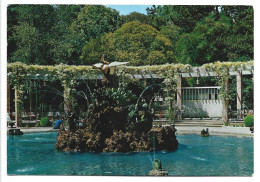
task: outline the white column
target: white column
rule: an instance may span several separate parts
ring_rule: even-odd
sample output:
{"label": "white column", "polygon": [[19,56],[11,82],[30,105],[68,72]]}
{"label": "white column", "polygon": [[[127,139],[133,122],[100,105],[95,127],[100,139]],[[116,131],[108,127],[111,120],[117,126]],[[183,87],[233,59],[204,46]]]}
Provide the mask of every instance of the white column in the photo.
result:
{"label": "white column", "polygon": [[237,110],[241,110],[242,108],[242,73],[243,72],[239,71],[237,73],[236,79],[237,77]]}
{"label": "white column", "polygon": [[[229,102],[227,99],[226,102],[223,98],[223,107],[222,120],[226,123],[230,122],[229,121],[228,110]],[[229,76],[226,76],[225,82],[224,86],[226,94],[228,95],[229,93]]]}
{"label": "white column", "polygon": [[182,78],[180,74],[178,74],[177,77],[177,119],[181,119],[182,101],[181,91],[182,89]]}
{"label": "white column", "polygon": [[18,127],[19,126],[20,116],[20,112],[18,106],[18,102],[19,96],[18,95],[18,91],[19,90],[15,89],[15,120],[16,124],[15,122],[15,127]]}

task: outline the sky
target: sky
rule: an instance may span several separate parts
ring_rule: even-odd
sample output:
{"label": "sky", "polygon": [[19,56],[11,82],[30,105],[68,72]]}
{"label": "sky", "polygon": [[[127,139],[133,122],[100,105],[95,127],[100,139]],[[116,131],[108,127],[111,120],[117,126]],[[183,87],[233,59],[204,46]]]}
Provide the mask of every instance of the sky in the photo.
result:
{"label": "sky", "polygon": [[146,9],[147,7],[151,7],[153,5],[106,5],[106,7],[109,7],[117,10],[118,12],[119,10],[120,15],[127,15],[131,13],[132,12],[138,12],[144,14],[146,14]]}

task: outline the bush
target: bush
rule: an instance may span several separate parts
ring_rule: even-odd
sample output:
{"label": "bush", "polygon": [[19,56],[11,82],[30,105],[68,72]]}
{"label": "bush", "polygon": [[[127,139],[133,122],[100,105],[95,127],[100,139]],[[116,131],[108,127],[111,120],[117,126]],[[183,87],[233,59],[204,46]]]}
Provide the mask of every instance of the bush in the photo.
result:
{"label": "bush", "polygon": [[40,126],[42,127],[46,127],[47,126],[49,121],[48,118],[49,117],[42,117],[40,121]]}
{"label": "bush", "polygon": [[254,116],[252,115],[247,115],[244,119],[244,123],[246,127],[250,127],[254,125]]}

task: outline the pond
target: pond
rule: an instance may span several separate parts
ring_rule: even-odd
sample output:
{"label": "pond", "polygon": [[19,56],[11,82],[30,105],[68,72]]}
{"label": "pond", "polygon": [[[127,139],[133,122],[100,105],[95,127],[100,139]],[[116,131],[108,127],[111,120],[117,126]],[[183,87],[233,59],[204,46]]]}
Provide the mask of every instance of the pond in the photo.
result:
{"label": "pond", "polygon": [[242,137],[242,138],[235,137],[219,136],[201,137],[198,135],[178,135],[177,138],[179,142],[179,148],[173,152],[159,151],[154,154],[153,152],[110,153],[74,152],[68,152],[56,151],[55,147],[57,132],[50,132],[48,133],[39,133],[25,134],[21,136],[14,136],[8,135],[8,154],[7,165],[8,175],[101,175],[110,176],[125,175],[129,176],[136,175],[140,176],[147,175],[151,169],[154,156],[162,161],[162,167],[168,171],[170,176],[251,176],[253,173],[253,138]]}

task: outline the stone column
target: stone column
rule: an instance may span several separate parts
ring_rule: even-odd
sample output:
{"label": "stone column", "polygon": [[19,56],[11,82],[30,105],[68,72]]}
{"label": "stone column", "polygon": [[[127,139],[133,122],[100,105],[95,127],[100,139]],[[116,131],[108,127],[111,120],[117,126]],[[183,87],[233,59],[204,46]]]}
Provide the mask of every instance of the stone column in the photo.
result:
{"label": "stone column", "polygon": [[64,112],[68,112],[69,110],[69,106],[70,104],[68,98],[70,94],[70,91],[69,86],[65,85],[64,88]]}
{"label": "stone column", "polygon": [[237,80],[237,109],[238,119],[242,119],[242,114],[241,116],[242,112],[241,114],[242,110],[242,71],[238,71],[237,74],[236,78]]}
{"label": "stone column", "polygon": [[18,100],[19,98],[18,91],[19,90],[15,89],[15,120],[16,124],[15,122],[15,127],[18,127],[19,126],[20,116],[20,111],[18,107]]}
{"label": "stone column", "polygon": [[[229,114],[228,116],[229,112],[229,107],[228,109],[229,104],[229,100],[227,99],[225,100],[224,98],[222,101],[223,107],[222,118],[223,122],[228,123],[229,121]],[[224,88],[227,95],[229,94],[229,76],[227,75],[225,79]]]}
{"label": "stone column", "polygon": [[182,101],[181,93],[182,87],[182,77],[179,73],[177,76],[177,119],[181,119]]}
{"label": "stone column", "polygon": [[11,105],[10,98],[10,83],[8,77],[7,79],[7,112],[11,114],[10,103]]}
{"label": "stone column", "polygon": [[30,89],[29,93],[30,99],[29,100],[30,104],[29,102],[30,106],[30,112],[32,112],[32,88],[33,90],[32,86],[32,82],[30,82]]}

